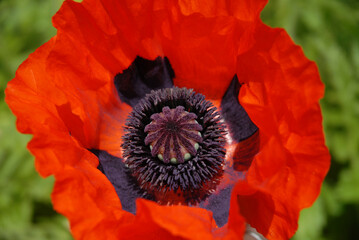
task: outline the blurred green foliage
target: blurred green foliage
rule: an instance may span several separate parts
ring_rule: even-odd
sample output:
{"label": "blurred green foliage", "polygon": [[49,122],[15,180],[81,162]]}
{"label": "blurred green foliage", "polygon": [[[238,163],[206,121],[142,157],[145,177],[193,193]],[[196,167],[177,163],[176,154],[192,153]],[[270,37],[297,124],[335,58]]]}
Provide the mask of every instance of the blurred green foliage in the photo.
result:
{"label": "blurred green foliage", "polygon": [[29,54],[56,34],[56,29],[52,28],[51,18],[61,5],[62,0],[0,0],[0,125],[0,236],[0,240],[22,240],[45,239],[56,239],[61,240],[72,239],[66,219],[53,210],[50,197],[54,181],[52,177],[45,179],[40,177],[34,168],[34,159],[26,149],[26,145],[31,136],[22,135],[17,132],[15,126],[15,118],[11,113],[4,101],[4,90],[8,81],[14,77],[17,66],[26,59]]}
{"label": "blurred green foliage", "polygon": [[[285,28],[297,44],[302,46],[307,56],[318,64],[322,79],[326,86],[326,96],[321,102],[323,112],[326,140],[332,156],[332,166],[324,184],[319,198],[312,207],[302,212],[297,233],[293,239],[327,239],[355,239],[359,220],[359,75],[359,1],[355,0],[271,0],[262,13],[262,19],[271,26]],[[28,152],[25,147],[30,137],[18,133],[15,128],[15,118],[7,107],[3,100],[6,83],[14,77],[17,67],[33,51],[57,32],[51,25],[51,17],[61,5],[62,0],[0,0],[0,147],[0,240],[52,239],[71,240],[67,220],[52,209],[50,196],[53,184],[53,178],[42,179],[35,170],[33,158]]]}

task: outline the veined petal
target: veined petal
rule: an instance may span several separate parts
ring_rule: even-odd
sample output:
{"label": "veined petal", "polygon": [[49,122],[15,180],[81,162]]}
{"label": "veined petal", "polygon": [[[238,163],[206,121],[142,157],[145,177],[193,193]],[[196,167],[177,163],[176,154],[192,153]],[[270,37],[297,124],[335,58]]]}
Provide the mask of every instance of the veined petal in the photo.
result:
{"label": "veined petal", "polygon": [[[243,188],[236,188],[240,206],[246,202],[250,204],[248,208],[258,209],[269,200],[274,204],[261,214],[273,218],[271,226],[266,225],[267,219],[253,218],[249,213],[242,213],[248,222],[268,239],[287,239],[291,237],[297,228],[297,222],[300,210],[311,205],[319,194],[321,184],[329,168],[329,154],[324,142],[321,113],[318,102],[323,96],[323,85],[320,80],[317,68],[314,63],[306,59],[301,49],[293,43],[284,30],[276,29],[271,29],[263,25],[258,30],[256,37],[257,41],[251,51],[238,57],[239,61],[237,71],[239,79],[245,83],[239,95],[239,100],[252,120],[260,128],[261,142],[260,150],[248,172],[246,185],[253,189],[254,194],[249,196],[243,193]],[[257,197],[263,194],[270,197]],[[247,64],[256,61],[256,65]]]}
{"label": "veined petal", "polygon": [[[242,239],[247,222],[268,239],[289,239],[295,232],[300,210],[311,205],[318,195],[322,181],[329,168],[329,155],[324,143],[320,109],[318,102],[323,95],[323,87],[315,64],[309,61],[283,30],[270,28],[260,23],[259,14],[266,0],[230,1],[207,1],[205,6],[199,1],[185,1],[145,0],[139,1],[85,0],[81,3],[66,1],[53,19],[54,25],[58,30],[57,35],[37,50],[19,67],[15,79],[10,82],[6,90],[6,101],[18,119],[17,126],[20,132],[34,135],[28,147],[36,158],[36,168],[42,176],[55,175],[56,181],[52,197],[55,209],[69,218],[74,237],[78,239],[118,239],[125,236],[129,239],[147,238],[210,239]],[[241,86],[236,107],[242,114],[228,114],[232,141],[227,147],[228,152],[225,163],[223,179],[206,208],[218,215],[229,215],[228,223],[218,229],[210,211],[192,206],[160,206],[156,203],[141,199],[137,200],[136,216],[124,210],[113,185],[98,168],[98,158],[89,151],[95,149],[105,151],[116,159],[122,159],[121,146],[125,122],[134,104],[156,85],[143,81],[141,85],[148,88],[142,92],[130,92],[133,82],[124,80],[121,84],[131,83],[131,87],[123,86],[126,92],[121,99],[114,78],[124,73],[138,56],[149,61],[167,58],[175,74],[161,74],[167,70],[157,72],[162,76],[166,75],[165,87],[177,86],[191,88],[218,103],[222,102],[235,74]],[[227,198],[234,184],[229,210],[215,213],[216,199]],[[239,117],[248,115],[259,131],[250,124],[250,135],[237,124],[244,122]],[[235,159],[240,159],[242,167],[233,168]],[[258,147],[258,152],[245,147]],[[225,192],[227,197],[220,196],[220,192]],[[237,99],[237,92],[231,97]],[[236,156],[245,153],[249,156]]]}

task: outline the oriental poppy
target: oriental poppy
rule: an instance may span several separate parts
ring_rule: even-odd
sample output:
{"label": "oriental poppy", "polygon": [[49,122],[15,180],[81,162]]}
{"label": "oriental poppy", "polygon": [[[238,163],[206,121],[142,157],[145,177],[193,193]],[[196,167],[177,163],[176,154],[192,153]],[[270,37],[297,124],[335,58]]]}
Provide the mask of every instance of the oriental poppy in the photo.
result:
{"label": "oriental poppy", "polygon": [[266,4],[266,0],[226,1],[181,1],[147,0],[135,1],[85,0],[81,3],[66,1],[53,19],[58,34],[34,52],[19,68],[6,90],[6,101],[18,119],[17,126],[20,132],[34,134],[28,148],[36,158],[35,166],[42,176],[54,175],[56,180],[52,197],[54,208],[69,219],[74,237],[80,239],[241,239],[247,231],[269,239],[289,239],[296,231],[299,211],[311,205],[319,193],[321,184],[329,167],[329,155],[324,143],[321,112],[318,101],[324,94],[316,65],[305,57],[300,47],[296,46],[284,30],[269,28],[260,21],[259,14]]}

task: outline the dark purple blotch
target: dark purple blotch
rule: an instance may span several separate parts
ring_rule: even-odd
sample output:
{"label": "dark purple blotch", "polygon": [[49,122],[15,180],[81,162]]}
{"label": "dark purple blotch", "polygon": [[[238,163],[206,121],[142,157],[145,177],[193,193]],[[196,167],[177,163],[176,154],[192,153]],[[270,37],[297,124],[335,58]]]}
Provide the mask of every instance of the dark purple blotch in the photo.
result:
{"label": "dark purple blotch", "polygon": [[154,90],[173,87],[173,79],[175,75],[167,57],[158,57],[154,60],[148,60],[141,57],[137,56],[131,65],[121,73],[117,74],[114,79],[114,83],[120,98],[124,102],[128,104],[133,107],[147,94]]}
{"label": "dark purple blotch", "polygon": [[122,159],[113,156],[109,154],[105,151],[97,150],[89,150],[93,153],[98,157],[99,161],[98,169],[105,175],[114,187],[119,198],[123,209],[131,213],[136,214],[136,198],[144,198],[149,199],[143,192],[134,182],[134,180],[128,172],[128,170],[125,166]]}
{"label": "dark purple blotch", "polygon": [[230,202],[233,185],[230,185],[226,188],[221,190],[217,193],[215,193],[209,196],[206,202],[200,202],[199,207],[212,211],[213,215],[213,217],[218,227],[221,227],[225,225],[228,221],[229,212],[230,208]]}
{"label": "dark purple blotch", "polygon": [[235,75],[232,80],[223,97],[221,103],[221,114],[225,121],[227,125],[232,138],[236,141],[239,142],[246,139],[254,134],[258,130],[257,126],[253,123],[244,109],[239,102],[238,99],[239,92],[241,85],[238,80],[237,75]]}

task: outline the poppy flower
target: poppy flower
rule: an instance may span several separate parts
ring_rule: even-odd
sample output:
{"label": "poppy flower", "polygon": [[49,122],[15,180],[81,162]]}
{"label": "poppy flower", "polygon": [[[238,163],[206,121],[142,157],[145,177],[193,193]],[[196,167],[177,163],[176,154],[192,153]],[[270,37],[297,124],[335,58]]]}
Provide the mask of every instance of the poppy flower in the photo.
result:
{"label": "poppy flower", "polygon": [[196,1],[138,0],[134,1],[88,0],[79,3],[67,0],[52,20],[58,34],[34,52],[19,68],[14,79],[6,87],[6,101],[17,118],[17,127],[20,132],[34,135],[28,146],[34,156],[36,169],[44,177],[54,175],[56,180],[52,196],[54,208],[69,219],[73,235],[77,239],[242,239],[245,233],[252,234],[256,231],[266,239],[288,239],[295,233],[300,210],[310,206],[318,196],[321,184],[329,168],[329,154],[324,142],[319,101],[324,91],[316,65],[305,57],[300,47],[296,46],[284,30],[270,28],[261,22],[259,15],[265,4],[266,0],[226,1]]}

